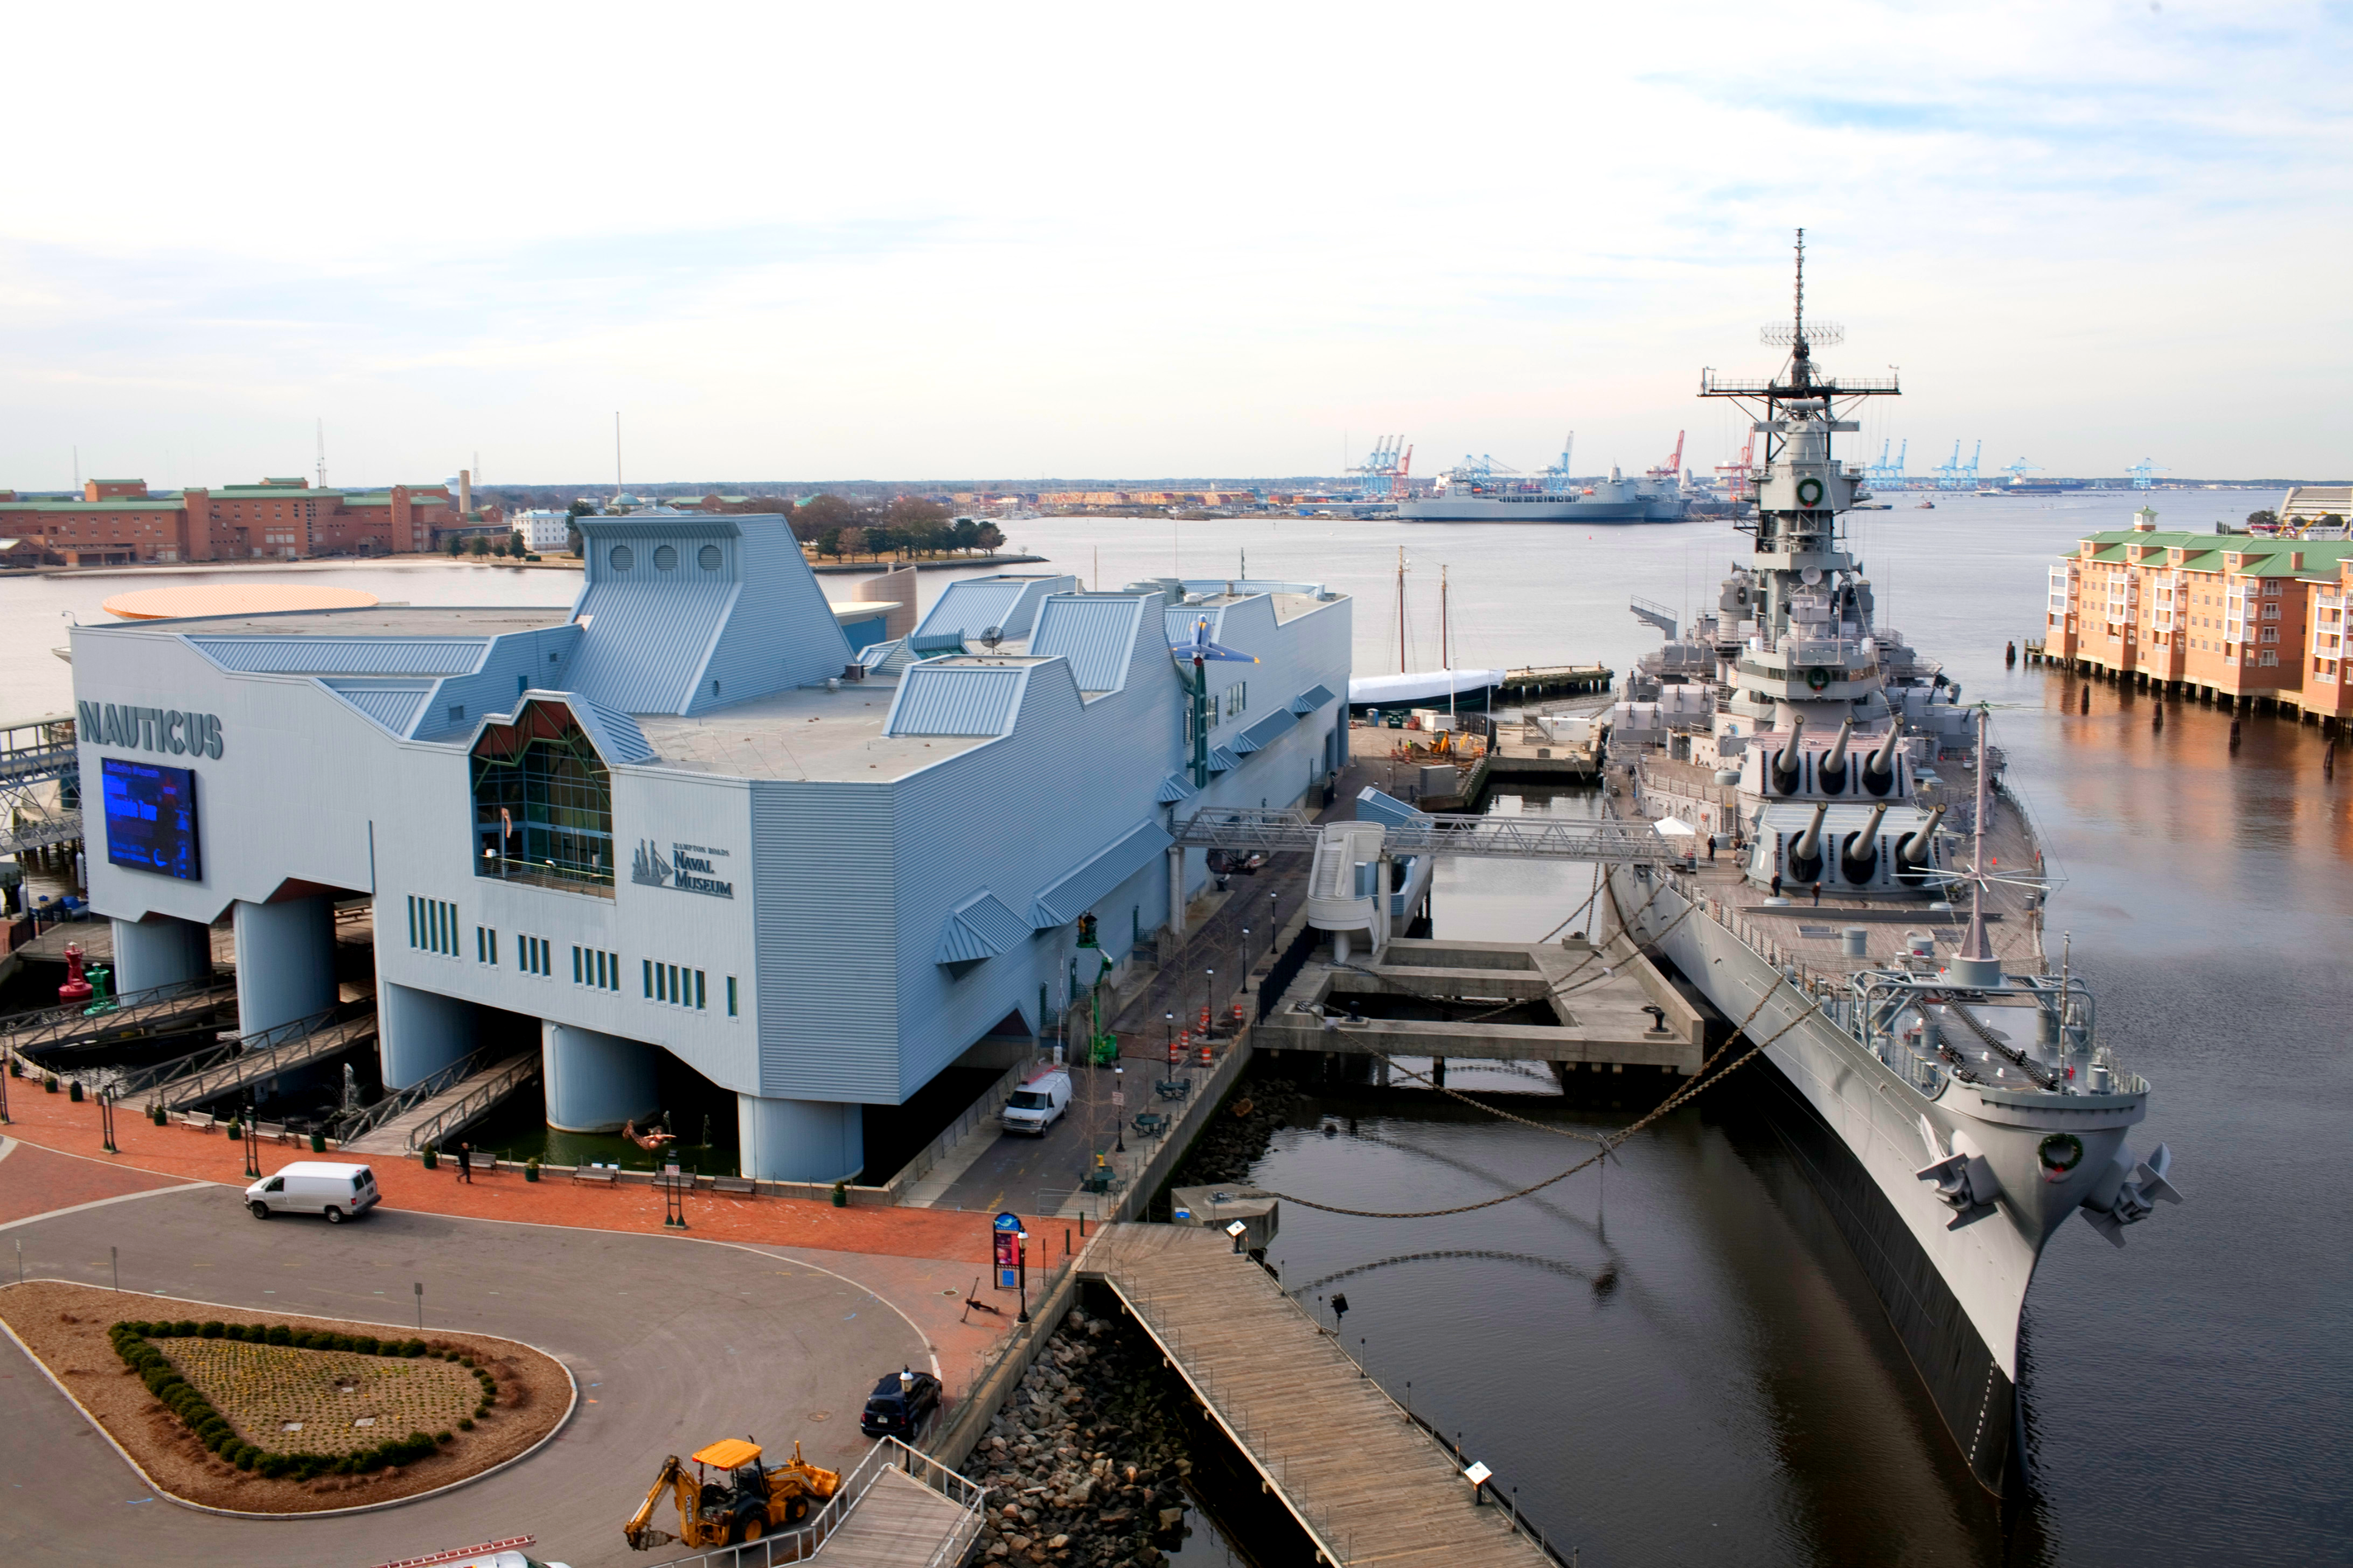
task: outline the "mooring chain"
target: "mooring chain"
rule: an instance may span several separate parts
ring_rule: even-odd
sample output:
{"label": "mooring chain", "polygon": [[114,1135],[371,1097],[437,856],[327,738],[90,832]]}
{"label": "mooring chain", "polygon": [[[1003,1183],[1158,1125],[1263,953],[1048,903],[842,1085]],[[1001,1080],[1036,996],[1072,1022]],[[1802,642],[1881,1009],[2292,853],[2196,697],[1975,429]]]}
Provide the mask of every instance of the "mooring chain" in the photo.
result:
{"label": "mooring chain", "polygon": [[[1728,1050],[1778,991],[1778,985],[1767,991],[1724,1047],[1704,1062],[1694,1083],[1676,1092],[1641,1118],[1601,1142],[1599,1151],[1552,1177],[1514,1192],[1474,1203],[1430,1211],[1367,1211],[1324,1204],[1265,1188],[1267,1195],[1313,1210],[1356,1217],[1402,1218],[1444,1217],[1495,1206],[1540,1192],[1596,1163],[1648,1126],[1744,1065],[1821,1008],[1821,998],[1814,1001],[1781,1028],[1710,1077],[1707,1070]],[[1475,1101],[1468,1102],[1493,1115],[1504,1115]]]}

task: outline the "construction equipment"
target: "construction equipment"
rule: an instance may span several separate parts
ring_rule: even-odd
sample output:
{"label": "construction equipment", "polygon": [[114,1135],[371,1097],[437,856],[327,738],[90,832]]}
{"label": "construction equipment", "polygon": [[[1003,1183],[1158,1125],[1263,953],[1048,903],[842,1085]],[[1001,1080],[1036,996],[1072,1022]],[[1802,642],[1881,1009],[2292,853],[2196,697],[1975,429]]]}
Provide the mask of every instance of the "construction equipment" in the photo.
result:
{"label": "construction equipment", "polygon": [[[805,1462],[797,1439],[791,1462],[771,1468],[762,1465],[760,1446],[748,1439],[722,1439],[691,1455],[693,1475],[676,1456],[668,1457],[641,1505],[623,1527],[625,1536],[632,1549],[645,1550],[676,1542],[696,1550],[757,1541],[776,1527],[801,1524],[820,1503],[833,1497],[842,1482],[839,1474]],[[666,1488],[671,1492],[681,1521],[681,1534],[652,1529],[651,1520]]]}

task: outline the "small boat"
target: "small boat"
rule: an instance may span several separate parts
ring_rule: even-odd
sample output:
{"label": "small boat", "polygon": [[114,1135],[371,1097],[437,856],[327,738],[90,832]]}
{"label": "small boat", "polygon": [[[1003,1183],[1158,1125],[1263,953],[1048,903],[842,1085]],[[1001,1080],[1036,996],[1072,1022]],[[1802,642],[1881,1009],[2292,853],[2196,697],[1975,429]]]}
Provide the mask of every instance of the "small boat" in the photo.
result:
{"label": "small boat", "polygon": [[1925,500],[1916,505],[1915,510],[1935,510],[1935,502]]}

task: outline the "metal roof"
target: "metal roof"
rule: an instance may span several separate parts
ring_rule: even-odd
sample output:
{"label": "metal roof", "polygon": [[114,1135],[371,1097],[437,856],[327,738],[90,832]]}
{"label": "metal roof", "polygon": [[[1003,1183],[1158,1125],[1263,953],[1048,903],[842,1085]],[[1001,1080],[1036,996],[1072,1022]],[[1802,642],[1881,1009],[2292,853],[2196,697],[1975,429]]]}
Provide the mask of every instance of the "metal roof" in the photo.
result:
{"label": "metal roof", "polygon": [[1166,638],[1171,647],[1193,642],[1198,624],[1205,620],[1208,623],[1208,635],[1213,641],[1220,637],[1225,606],[1198,605],[1164,608],[1164,621]]}
{"label": "metal roof", "polygon": [[723,627],[738,590],[734,584],[719,578],[663,584],[626,579],[593,582],[579,605],[579,620],[589,629],[567,672],[567,682],[607,706],[638,712],[677,712],[691,699],[704,661]]}
{"label": "metal roof", "polygon": [[1288,707],[1273,711],[1246,728],[1232,742],[1232,750],[1239,755],[1247,755],[1264,748],[1298,721],[1297,716]]}
{"label": "metal roof", "polygon": [[1319,683],[1293,700],[1289,709],[1293,713],[1303,716],[1314,712],[1325,704],[1335,700],[1335,694],[1328,688]]}
{"label": "metal roof", "polygon": [[1109,692],[1124,687],[1144,601],[1136,596],[1057,595],[1045,600],[1029,642],[1031,655],[1060,656],[1069,660],[1077,687],[1084,692]]}
{"label": "metal roof", "polygon": [[565,701],[607,764],[646,763],[656,759],[658,754],[635,720],[626,713],[575,697],[554,694]]}
{"label": "metal roof", "polygon": [[1172,804],[1180,802],[1195,794],[1193,787],[1182,773],[1170,773],[1161,784],[1155,797],[1158,804]]}
{"label": "metal roof", "polygon": [[1171,846],[1172,837],[1155,822],[1146,820],[1039,891],[1033,904],[1029,924],[1041,930],[1073,922],[1092,905]]}
{"label": "metal roof", "polygon": [[366,684],[346,679],[329,679],[321,683],[333,694],[395,735],[404,737],[435,688],[428,682],[410,682]]}
{"label": "metal roof", "polygon": [[1024,599],[1031,590],[1052,579],[1018,578],[980,578],[951,583],[915,631],[918,637],[955,634],[976,640],[989,627],[998,627],[1007,639],[1027,636],[1034,610],[1024,611]]}
{"label": "metal roof", "polygon": [[907,666],[884,731],[885,734],[965,737],[996,737],[1009,731],[1029,667],[917,663]]}
{"label": "metal roof", "polygon": [[1222,745],[1211,749],[1208,755],[1208,768],[1211,773],[1222,773],[1233,771],[1240,766],[1240,758],[1230,749]]}
{"label": "metal roof", "polygon": [[1006,952],[1029,935],[1029,926],[986,889],[952,910],[944,921],[934,961],[937,965],[976,962]]}
{"label": "metal roof", "polygon": [[1369,785],[1361,790],[1356,799],[1356,818],[1360,821],[1377,822],[1388,826],[1400,826],[1419,821],[1427,822],[1430,818],[1409,804]]}
{"label": "metal roof", "polygon": [[391,638],[342,639],[298,636],[212,637],[189,636],[187,643],[225,668],[244,672],[323,675],[449,676],[470,673],[478,667],[490,645],[487,638],[458,639]]}

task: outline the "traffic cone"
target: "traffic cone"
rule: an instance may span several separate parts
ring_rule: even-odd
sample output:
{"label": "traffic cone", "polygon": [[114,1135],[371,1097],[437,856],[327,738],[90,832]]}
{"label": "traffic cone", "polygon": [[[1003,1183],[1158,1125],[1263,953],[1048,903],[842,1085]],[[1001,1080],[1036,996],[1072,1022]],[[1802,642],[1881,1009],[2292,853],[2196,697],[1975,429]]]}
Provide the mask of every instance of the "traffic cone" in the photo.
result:
{"label": "traffic cone", "polygon": [[1205,1039],[1199,1048],[1199,1062],[1202,1067],[1207,1068],[1212,1065],[1212,1047],[1208,1041]]}

